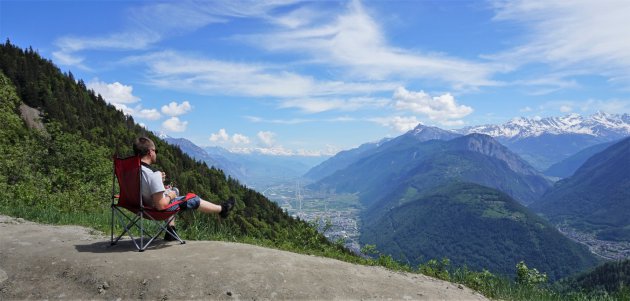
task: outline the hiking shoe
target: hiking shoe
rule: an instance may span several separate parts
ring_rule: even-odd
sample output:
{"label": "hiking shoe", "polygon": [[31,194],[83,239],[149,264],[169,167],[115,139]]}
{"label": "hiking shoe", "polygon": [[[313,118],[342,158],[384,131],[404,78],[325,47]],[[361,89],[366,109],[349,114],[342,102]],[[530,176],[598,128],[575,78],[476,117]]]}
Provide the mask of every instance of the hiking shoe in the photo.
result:
{"label": "hiking shoe", "polygon": [[235,205],[235,199],[232,197],[230,197],[228,201],[222,203],[221,206],[222,208],[220,213],[219,214],[221,218],[227,218],[229,214],[229,213],[233,208]]}
{"label": "hiking shoe", "polygon": [[175,233],[177,235],[175,227],[168,226],[167,228],[170,232],[167,231],[164,236],[164,240],[167,241],[178,241],[179,239],[175,236],[170,233],[171,232]]}

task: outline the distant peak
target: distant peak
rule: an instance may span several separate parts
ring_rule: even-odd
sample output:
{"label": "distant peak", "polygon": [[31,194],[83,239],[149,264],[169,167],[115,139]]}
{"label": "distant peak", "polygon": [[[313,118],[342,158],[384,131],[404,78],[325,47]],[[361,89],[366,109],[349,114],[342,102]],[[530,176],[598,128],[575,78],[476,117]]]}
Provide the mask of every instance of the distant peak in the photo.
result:
{"label": "distant peak", "polygon": [[518,117],[500,125],[492,125],[492,124],[468,127],[456,131],[461,134],[480,133],[487,134],[493,137],[497,137],[513,139],[520,139],[530,137],[535,137],[547,134],[555,135],[568,134],[578,134],[596,136],[602,135],[625,136],[630,135],[630,119],[627,114],[621,115],[607,113],[599,110],[597,113],[586,117],[576,113],[573,113],[562,116],[540,118],[532,118]]}
{"label": "distant peak", "polygon": [[424,125],[425,124],[418,124],[414,129],[409,131],[406,135],[410,135],[421,141],[436,140],[449,140],[457,137],[462,135],[455,132],[449,130],[445,130],[437,127]]}
{"label": "distant peak", "polygon": [[173,138],[169,136],[164,132],[160,132],[157,134],[158,138],[163,139],[164,139]]}

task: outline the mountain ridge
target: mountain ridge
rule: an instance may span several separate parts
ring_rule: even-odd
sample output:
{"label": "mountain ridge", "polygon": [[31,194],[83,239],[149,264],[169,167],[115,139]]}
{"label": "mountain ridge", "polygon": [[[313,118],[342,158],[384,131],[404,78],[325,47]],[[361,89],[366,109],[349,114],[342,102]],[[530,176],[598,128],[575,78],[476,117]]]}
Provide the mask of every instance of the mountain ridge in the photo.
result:
{"label": "mountain ridge", "polygon": [[569,177],[558,182],[538,201],[532,204],[531,208],[543,214],[553,222],[564,224],[585,232],[595,232],[601,240],[621,240],[630,241],[630,200],[630,141],[630,137],[616,143],[591,157]]}
{"label": "mountain ridge", "polygon": [[536,137],[546,134],[560,135],[561,134],[585,134],[593,136],[613,136],[619,138],[630,135],[630,114],[611,114],[599,112],[586,117],[578,114],[573,114],[557,117],[551,117],[530,119],[523,117],[515,118],[501,125],[492,125],[490,124],[466,127],[454,131],[462,134],[479,133],[486,134],[494,137],[514,140],[530,137]]}
{"label": "mountain ridge", "polygon": [[[420,175],[431,176],[417,182],[436,184],[451,177],[463,177],[469,181],[497,188],[503,187],[518,200],[525,203],[530,203],[540,195],[550,186],[550,182],[516,155],[488,135],[476,134],[460,137],[446,141],[433,139],[425,141],[419,139],[410,132],[393,139],[350,165],[309,186],[313,188],[331,189],[348,193],[358,193],[364,205],[370,207],[380,199],[394,191],[396,186]],[[486,160],[472,159],[477,154],[492,159]],[[480,170],[488,170],[482,174]],[[496,169],[499,173],[490,171]]]}
{"label": "mountain ridge", "polygon": [[361,243],[375,245],[384,252],[413,265],[432,258],[447,257],[456,265],[466,265],[474,269],[486,268],[495,273],[514,276],[512,267],[521,260],[556,279],[592,266],[597,262],[594,256],[583,246],[571,241],[559,232],[550,224],[505,194],[495,189],[476,184],[461,182],[453,182],[438,187],[423,195],[418,196],[387,210],[383,214],[364,223],[365,230],[361,232]]}

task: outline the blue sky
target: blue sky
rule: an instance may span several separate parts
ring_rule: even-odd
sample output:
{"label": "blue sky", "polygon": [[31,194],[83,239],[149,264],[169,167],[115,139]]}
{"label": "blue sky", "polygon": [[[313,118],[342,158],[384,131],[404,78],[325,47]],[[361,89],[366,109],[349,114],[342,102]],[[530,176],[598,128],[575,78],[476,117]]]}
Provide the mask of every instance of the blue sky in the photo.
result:
{"label": "blue sky", "polygon": [[254,150],[277,154],[329,155],[368,142],[399,135],[420,123],[446,128],[505,122],[520,116],[534,118],[578,113],[586,115],[601,111],[612,113],[630,113],[630,1],[294,1],[10,1],[0,0],[0,36],[21,47],[32,47],[59,67],[84,80],[88,86],[153,131],[186,138],[201,146],[218,145],[241,153]]}

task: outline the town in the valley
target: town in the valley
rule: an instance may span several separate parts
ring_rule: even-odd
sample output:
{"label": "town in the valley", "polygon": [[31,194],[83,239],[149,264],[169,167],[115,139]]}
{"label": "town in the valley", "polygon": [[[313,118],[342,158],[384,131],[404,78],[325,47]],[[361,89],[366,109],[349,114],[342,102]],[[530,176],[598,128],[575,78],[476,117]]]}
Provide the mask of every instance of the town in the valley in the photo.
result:
{"label": "town in the valley", "polygon": [[278,184],[266,188],[260,192],[271,200],[275,202],[290,215],[310,223],[316,224],[319,230],[331,241],[342,243],[348,248],[356,253],[360,253],[360,246],[358,241],[359,235],[359,213],[361,206],[356,195],[350,194],[337,194],[319,191],[314,191],[305,187],[305,183],[299,180]]}

